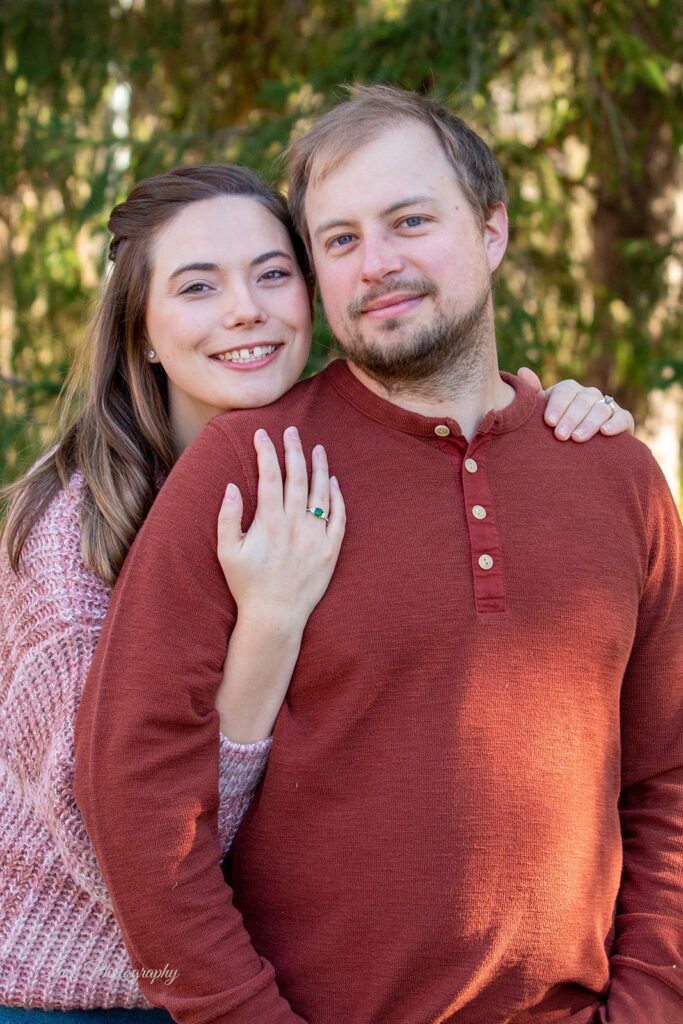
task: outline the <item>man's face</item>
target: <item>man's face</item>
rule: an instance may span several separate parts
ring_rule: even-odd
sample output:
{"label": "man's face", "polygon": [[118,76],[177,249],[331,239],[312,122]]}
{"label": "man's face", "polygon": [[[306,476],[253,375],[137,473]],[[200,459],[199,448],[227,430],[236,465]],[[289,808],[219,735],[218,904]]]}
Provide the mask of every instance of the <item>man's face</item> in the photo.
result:
{"label": "man's face", "polygon": [[427,379],[473,344],[493,321],[490,288],[491,274],[504,255],[508,225],[502,205],[484,227],[476,218],[433,131],[416,121],[408,121],[389,129],[358,150],[328,176],[308,188],[305,208],[314,262],[326,314],[334,334],[349,357],[362,368],[386,382]]}

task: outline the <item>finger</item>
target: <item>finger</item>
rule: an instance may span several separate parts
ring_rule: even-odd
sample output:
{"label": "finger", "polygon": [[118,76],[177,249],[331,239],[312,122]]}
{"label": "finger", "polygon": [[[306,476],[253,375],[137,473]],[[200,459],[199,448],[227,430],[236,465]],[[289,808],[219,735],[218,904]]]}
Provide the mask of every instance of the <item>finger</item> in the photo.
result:
{"label": "finger", "polygon": [[[595,411],[594,416],[604,415],[603,410],[606,404],[601,401],[602,393],[596,388],[587,388],[581,387],[559,421],[555,430],[556,436],[565,439],[574,433],[594,410],[596,403],[600,403]],[[607,411],[609,416],[609,408]]]}
{"label": "finger", "polygon": [[597,402],[587,414],[581,422],[571,434],[572,440],[582,442],[590,439],[599,431],[602,425],[609,421],[612,416],[611,408],[605,402]]}
{"label": "finger", "polygon": [[265,430],[259,428],[254,435],[254,445],[257,455],[258,473],[257,504],[256,515],[273,515],[282,511],[283,503],[283,491],[282,476],[275,448],[270,438]]}
{"label": "finger", "polygon": [[545,422],[552,427],[558,424],[560,420],[581,388],[579,384],[572,380],[564,380],[547,389],[548,401],[544,415]]}
{"label": "finger", "polygon": [[601,433],[610,436],[623,432],[628,432],[632,434],[635,432],[635,420],[631,413],[615,404],[612,417],[605,422],[600,428]]}
{"label": "finger", "polygon": [[330,509],[330,494],[328,460],[323,445],[316,445],[312,452],[312,463],[311,486],[309,494],[309,507],[315,508],[320,506],[327,514]]}
{"label": "finger", "polygon": [[334,475],[330,480],[330,505],[329,522],[327,528],[327,535],[330,540],[337,555],[340,549],[346,526],[346,513],[345,504],[337,478]]}
{"label": "finger", "polygon": [[218,516],[217,533],[217,549],[219,560],[223,563],[224,558],[229,558],[230,554],[240,545],[243,538],[242,525],[243,503],[241,493],[234,483],[228,483]]}
{"label": "finger", "polygon": [[518,370],[517,374],[524,382],[531,386],[534,391],[543,393],[542,382],[536,373],[531,369],[527,367],[522,367]]}
{"label": "finger", "polygon": [[283,440],[285,448],[285,460],[286,472],[284,506],[287,512],[296,515],[300,514],[306,509],[308,494],[308,478],[306,462],[297,428],[290,425],[283,434]]}

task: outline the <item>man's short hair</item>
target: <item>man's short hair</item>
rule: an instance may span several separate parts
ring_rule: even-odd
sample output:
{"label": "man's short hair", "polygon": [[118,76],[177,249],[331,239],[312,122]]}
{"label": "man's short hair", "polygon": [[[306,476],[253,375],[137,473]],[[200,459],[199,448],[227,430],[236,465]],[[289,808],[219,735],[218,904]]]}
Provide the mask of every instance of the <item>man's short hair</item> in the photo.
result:
{"label": "man's short hair", "polygon": [[462,120],[436,101],[413,92],[386,85],[347,86],[350,97],[321,117],[304,135],[290,143],[285,153],[289,174],[288,202],[295,226],[310,250],[310,237],[305,216],[305,198],[309,183],[321,181],[343,163],[350,155],[384,131],[402,121],[415,120],[428,126],[435,134],[455,174],[465,196],[482,226],[506,198],[505,183],[497,160],[485,142]]}

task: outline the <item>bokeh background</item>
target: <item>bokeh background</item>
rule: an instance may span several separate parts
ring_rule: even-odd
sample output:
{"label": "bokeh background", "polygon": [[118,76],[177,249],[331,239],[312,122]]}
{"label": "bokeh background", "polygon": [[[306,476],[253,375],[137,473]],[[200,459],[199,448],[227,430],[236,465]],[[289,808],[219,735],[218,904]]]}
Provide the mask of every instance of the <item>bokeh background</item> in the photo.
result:
{"label": "bokeh background", "polygon": [[[633,410],[680,500],[683,374],[682,284],[683,280],[683,5],[677,0],[207,0],[0,0],[0,482],[11,480],[28,465],[49,436],[57,397],[106,269],[106,215],[137,180],[181,163],[228,160],[248,163],[282,185],[279,155],[289,139],[340,98],[343,82],[388,82],[431,93],[469,120],[495,149],[509,183],[512,234],[510,249],[497,285],[498,334],[504,369],[531,364],[547,382],[568,375],[596,385]],[[320,316],[310,370],[325,364],[331,340]]]}

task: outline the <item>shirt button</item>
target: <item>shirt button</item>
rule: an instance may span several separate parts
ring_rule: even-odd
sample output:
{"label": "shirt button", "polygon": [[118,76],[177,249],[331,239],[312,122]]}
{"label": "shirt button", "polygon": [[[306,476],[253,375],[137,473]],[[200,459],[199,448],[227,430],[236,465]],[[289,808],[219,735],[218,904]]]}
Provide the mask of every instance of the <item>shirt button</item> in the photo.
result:
{"label": "shirt button", "polygon": [[469,458],[465,460],[464,464],[466,471],[473,474],[477,472],[478,468],[477,462],[473,458]]}
{"label": "shirt button", "polygon": [[486,518],[487,513],[484,507],[480,505],[475,505],[472,509],[472,513],[476,519],[482,520]]}
{"label": "shirt button", "polygon": [[447,425],[443,424],[438,424],[434,429],[435,434],[440,437],[446,437],[450,435],[450,429]]}
{"label": "shirt button", "polygon": [[487,554],[484,554],[479,557],[478,562],[479,565],[482,569],[487,570],[491,569],[493,565],[493,560],[491,556]]}

